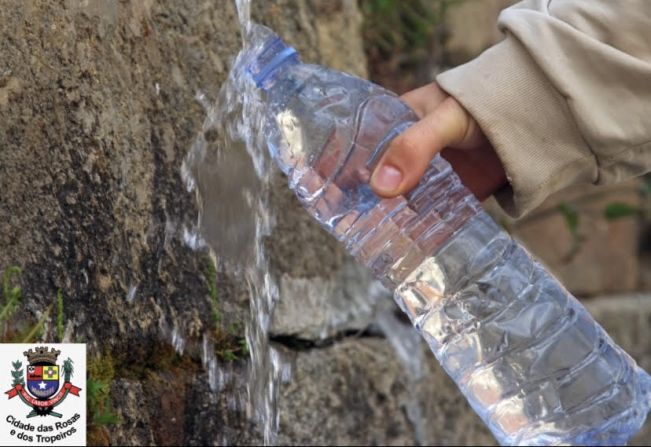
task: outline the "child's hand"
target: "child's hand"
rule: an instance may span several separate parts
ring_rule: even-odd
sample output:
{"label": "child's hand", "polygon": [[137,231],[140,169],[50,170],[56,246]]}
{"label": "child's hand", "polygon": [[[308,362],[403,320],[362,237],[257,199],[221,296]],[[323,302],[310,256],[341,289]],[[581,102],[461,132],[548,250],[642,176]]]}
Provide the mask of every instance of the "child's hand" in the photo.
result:
{"label": "child's hand", "polygon": [[435,82],[402,95],[401,99],[413,109],[420,118],[418,122],[394,139],[376,168],[371,179],[371,185],[375,193],[383,197],[393,197],[407,192],[417,185],[432,158],[446,147],[443,155],[451,164],[465,185],[481,200],[485,199],[506,183],[506,177],[501,162],[476,122],[458,102],[438,87]]}

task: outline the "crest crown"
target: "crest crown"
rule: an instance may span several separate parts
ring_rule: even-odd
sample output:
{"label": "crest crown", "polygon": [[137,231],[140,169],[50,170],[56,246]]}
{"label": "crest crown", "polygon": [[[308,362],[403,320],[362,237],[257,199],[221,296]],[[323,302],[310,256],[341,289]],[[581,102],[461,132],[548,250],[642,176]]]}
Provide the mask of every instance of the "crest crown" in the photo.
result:
{"label": "crest crown", "polygon": [[30,364],[36,364],[34,363],[44,362],[48,363],[55,364],[58,357],[61,352],[52,347],[50,351],[47,347],[41,346],[43,347],[36,347],[35,349],[31,349],[31,348],[23,353],[28,359]]}

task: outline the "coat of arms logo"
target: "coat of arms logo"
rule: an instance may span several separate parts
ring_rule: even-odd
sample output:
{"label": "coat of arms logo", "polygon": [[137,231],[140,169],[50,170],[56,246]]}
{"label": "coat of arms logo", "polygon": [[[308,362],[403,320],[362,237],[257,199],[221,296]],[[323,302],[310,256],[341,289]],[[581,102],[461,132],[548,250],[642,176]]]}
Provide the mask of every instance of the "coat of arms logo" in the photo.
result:
{"label": "coat of arms logo", "polygon": [[[63,402],[69,394],[78,396],[81,389],[70,383],[74,372],[73,363],[70,358],[66,359],[61,367],[57,363],[57,358],[62,352],[53,348],[50,350],[46,347],[37,347],[23,353],[29,364],[23,369],[23,363],[19,360],[12,362],[13,369],[12,374],[13,380],[11,389],[5,393],[11,399],[17,396],[28,406],[32,408],[31,412],[26,416],[29,418],[37,416],[52,416],[62,418],[62,414],[54,411],[54,408]],[[61,383],[61,372],[63,377],[63,383]]]}

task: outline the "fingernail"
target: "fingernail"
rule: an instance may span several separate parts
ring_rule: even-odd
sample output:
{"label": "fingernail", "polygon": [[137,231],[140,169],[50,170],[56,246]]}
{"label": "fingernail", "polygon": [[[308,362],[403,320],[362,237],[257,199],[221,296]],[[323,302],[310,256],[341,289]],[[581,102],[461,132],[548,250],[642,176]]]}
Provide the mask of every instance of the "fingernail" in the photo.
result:
{"label": "fingernail", "polygon": [[402,181],[403,177],[402,172],[396,168],[389,165],[383,165],[380,169],[374,176],[372,180],[372,184],[375,188],[385,192],[391,192],[397,189]]}

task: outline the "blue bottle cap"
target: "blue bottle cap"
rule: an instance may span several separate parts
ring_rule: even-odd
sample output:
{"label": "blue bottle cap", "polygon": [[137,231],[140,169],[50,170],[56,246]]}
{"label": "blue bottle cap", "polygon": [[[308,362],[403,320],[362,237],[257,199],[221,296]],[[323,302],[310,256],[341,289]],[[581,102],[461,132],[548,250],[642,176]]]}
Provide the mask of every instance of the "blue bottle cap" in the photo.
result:
{"label": "blue bottle cap", "polygon": [[298,62],[298,53],[293,47],[289,46],[275,34],[262,46],[262,49],[258,55],[254,57],[247,70],[252,77],[258,88],[264,88],[264,83],[272,75],[275,70],[288,61]]}

